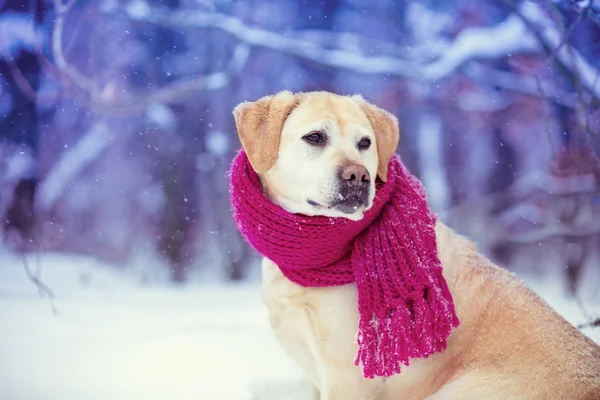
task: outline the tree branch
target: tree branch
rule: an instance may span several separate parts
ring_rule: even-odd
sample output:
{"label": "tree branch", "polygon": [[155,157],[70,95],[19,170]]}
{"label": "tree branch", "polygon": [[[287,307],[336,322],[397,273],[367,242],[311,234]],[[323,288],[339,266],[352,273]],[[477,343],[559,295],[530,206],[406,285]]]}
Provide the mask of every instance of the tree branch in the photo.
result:
{"label": "tree branch", "polygon": [[[240,43],[235,49],[227,71],[186,79],[172,83],[156,91],[124,98],[122,94],[110,95],[108,88],[100,88],[99,83],[83,74],[66,60],[63,47],[63,32],[66,17],[77,1],[70,0],[65,3],[54,2],[56,17],[52,37],[52,51],[58,72],[84,92],[91,107],[101,113],[113,114],[138,112],[154,102],[168,102],[182,98],[196,91],[219,89],[229,84],[234,75],[239,73],[248,59],[252,47],[266,48],[311,60],[332,67],[346,69],[365,74],[384,74],[434,82],[447,77],[465,64],[469,65],[470,73],[477,75],[477,68],[472,65],[472,60],[501,58],[514,53],[542,53],[547,46],[555,48],[558,60],[577,72],[581,72],[585,87],[599,94],[598,80],[600,73],[588,64],[579,53],[568,44],[568,40],[561,40],[555,25],[535,8],[515,7],[515,13],[496,26],[471,28],[464,30],[441,54],[439,58],[428,64],[417,63],[393,56],[384,55],[370,56],[361,54],[360,50],[369,40],[353,34],[335,34],[315,30],[286,33],[282,34],[247,25],[238,18],[218,13],[186,9],[173,10],[158,8],[139,14],[128,13],[132,19],[174,28],[212,28],[224,31],[238,39]],[[519,77],[519,83],[510,82],[507,75],[497,71],[494,75],[497,85],[509,89],[543,97],[556,103],[573,108],[577,106],[573,96],[555,88],[548,88],[537,79],[537,89],[529,77]],[[385,46],[397,53],[398,47],[386,41]],[[334,43],[341,47],[331,48]],[[490,37],[496,39],[490,43]],[[350,46],[353,50],[344,50]],[[320,35],[323,40],[317,40]]]}
{"label": "tree branch", "polygon": [[37,212],[41,212],[51,210],[69,185],[71,185],[79,175],[81,171],[87,167],[103,153],[113,139],[106,125],[102,123],[98,123],[80,139],[75,146],[65,151],[62,156],[46,177],[40,184],[35,206]]}
{"label": "tree branch", "polygon": [[578,329],[582,329],[594,327],[600,327],[600,318],[598,318],[582,324],[579,324],[577,327]]}
{"label": "tree branch", "polygon": [[389,74],[414,77],[418,76],[413,64],[404,60],[389,56],[366,56],[352,52],[336,49],[331,50],[313,42],[297,39],[295,33],[281,34],[247,25],[238,18],[219,13],[207,12],[195,10],[169,10],[158,8],[141,15],[129,15],[132,19],[139,20],[177,29],[186,28],[217,28],[227,33],[250,46],[270,49],[297,56],[333,67],[347,69],[366,74]]}
{"label": "tree branch", "polygon": [[[544,50],[532,30],[532,26],[527,24],[517,12],[506,19],[496,26],[471,28],[464,30],[441,54],[440,58],[428,64],[417,63],[391,56],[369,56],[353,51],[326,48],[313,39],[320,35],[332,43],[332,35],[326,32],[310,31],[311,42],[299,38],[307,36],[304,31],[281,34],[247,25],[238,18],[223,14],[193,10],[179,10],[173,11],[159,8],[140,15],[129,15],[134,19],[174,28],[215,28],[228,33],[242,42],[254,47],[265,48],[294,55],[332,67],[345,69],[365,74],[385,74],[434,82],[445,78],[467,63],[479,59],[495,59],[518,53],[541,54]],[[561,61],[581,70],[588,87],[596,87],[594,82],[600,72],[593,69],[567,41],[555,40],[556,30],[548,28],[542,34],[549,38],[544,43],[552,38],[553,48],[560,47],[557,53]],[[566,49],[574,54],[574,65],[564,54]],[[366,40],[353,35],[352,39],[356,44]],[[527,93],[538,94],[529,88]],[[510,89],[517,90],[513,85]]]}
{"label": "tree branch", "polygon": [[34,273],[31,268],[28,261],[23,242],[23,237],[16,238],[16,233],[14,230],[12,235],[13,241],[17,248],[21,257],[24,269],[28,279],[35,285],[38,290],[39,295],[48,299],[53,315],[57,317],[58,312],[54,302],[54,293],[48,285],[44,283],[40,277],[41,270],[38,258],[38,267],[36,272]]}
{"label": "tree branch", "polygon": [[557,27],[555,22],[550,19],[539,5],[529,1],[526,1],[515,7],[515,12],[527,25],[534,36],[540,43],[543,47],[547,48],[551,59],[555,57],[563,67],[572,72],[589,93],[600,101],[600,85],[598,85],[598,78],[600,75],[600,70],[595,69],[580,53],[569,44],[568,37],[564,37],[568,32],[561,36],[561,32]]}
{"label": "tree branch", "polygon": [[539,243],[545,240],[550,240],[556,238],[561,238],[568,239],[586,237],[592,237],[600,234],[600,227],[595,227],[591,226],[585,227],[575,227],[571,228],[557,225],[555,226],[551,226],[537,230],[532,232],[515,235],[506,238],[506,241],[511,243],[526,244],[534,244]]}
{"label": "tree branch", "polygon": [[55,18],[52,35],[52,51],[54,60],[59,70],[64,74],[79,87],[84,90],[93,98],[97,97],[99,90],[94,81],[85,76],[77,69],[68,63],[63,53],[63,35],[65,19],[68,13],[75,4],[77,0],[70,0],[64,4],[59,0],[53,2],[55,13]]}
{"label": "tree branch", "polygon": [[465,69],[465,74],[471,78],[475,79],[483,84],[492,85],[508,90],[531,95],[542,98],[550,102],[574,109],[578,107],[577,98],[577,94],[566,92],[555,85],[551,82],[542,82],[540,78],[524,75],[517,75],[513,73],[497,70],[490,68],[478,63],[471,63]]}
{"label": "tree branch", "polygon": [[63,36],[65,20],[68,13],[73,7],[77,0],[70,0],[66,3],[54,2],[55,18],[52,35],[52,52],[56,67],[62,77],[66,77],[68,81],[73,83],[86,94],[87,99],[79,99],[89,103],[90,107],[101,114],[125,114],[138,112],[143,110],[149,105],[155,102],[169,102],[186,97],[192,92],[217,90],[228,85],[234,76],[238,74],[245,65],[250,56],[250,47],[243,42],[234,49],[232,58],[226,71],[217,72],[207,75],[197,76],[172,83],[156,91],[145,94],[136,94],[132,97],[127,98],[112,96],[108,87],[100,88],[97,82],[81,73],[78,69],[69,63],[64,55],[63,44]]}
{"label": "tree branch", "polygon": [[[512,15],[496,26],[471,28],[462,31],[439,59],[428,65],[424,66],[422,78],[431,81],[437,81],[446,77],[468,62],[474,59],[497,59],[515,53],[536,53],[540,51],[536,41],[528,32],[526,27],[518,17]],[[489,38],[494,38],[492,42]]]}
{"label": "tree branch", "polygon": [[201,75],[186,79],[178,80],[144,96],[138,94],[128,99],[116,101],[97,100],[94,104],[94,108],[97,112],[112,114],[125,114],[138,112],[143,110],[153,103],[162,102],[169,103],[184,98],[194,92],[217,90],[227,86],[231,81],[245,66],[250,56],[251,48],[244,43],[240,43],[234,49],[233,54],[228,66],[225,70],[206,75]]}

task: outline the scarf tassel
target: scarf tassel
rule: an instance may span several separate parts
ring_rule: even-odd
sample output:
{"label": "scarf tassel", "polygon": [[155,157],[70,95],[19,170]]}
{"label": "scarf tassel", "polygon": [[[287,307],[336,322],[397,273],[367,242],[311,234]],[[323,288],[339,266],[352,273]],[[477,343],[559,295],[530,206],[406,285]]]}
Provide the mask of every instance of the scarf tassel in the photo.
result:
{"label": "scarf tassel", "polygon": [[[360,313],[359,326],[357,341],[359,349],[355,361],[355,365],[361,365],[363,374],[367,378],[373,378],[377,376],[388,377],[400,373],[402,364],[408,366],[411,358],[425,358],[446,348],[446,340],[454,327],[458,322],[455,312],[449,305],[444,296],[443,286],[437,295],[429,291],[427,295],[414,300],[409,300],[392,308],[376,313]],[[370,314],[371,318],[363,317]]]}

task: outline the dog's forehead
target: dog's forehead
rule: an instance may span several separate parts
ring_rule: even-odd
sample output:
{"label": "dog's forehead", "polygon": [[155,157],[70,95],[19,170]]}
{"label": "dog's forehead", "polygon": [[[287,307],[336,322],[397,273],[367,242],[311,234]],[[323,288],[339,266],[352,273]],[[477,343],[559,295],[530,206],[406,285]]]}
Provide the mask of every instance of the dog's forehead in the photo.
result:
{"label": "dog's forehead", "polygon": [[371,131],[372,129],[368,119],[358,103],[350,97],[321,92],[305,93],[299,104],[289,116],[289,123],[296,127],[308,126],[319,120],[328,120],[337,124],[342,134],[347,133],[347,127],[359,127]]}

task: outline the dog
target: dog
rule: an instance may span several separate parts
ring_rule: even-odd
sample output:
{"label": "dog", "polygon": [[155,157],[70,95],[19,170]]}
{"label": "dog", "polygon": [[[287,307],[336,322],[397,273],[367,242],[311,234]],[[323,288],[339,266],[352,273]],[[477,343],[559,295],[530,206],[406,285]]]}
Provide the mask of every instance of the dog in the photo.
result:
{"label": "dog", "polygon": [[[398,374],[385,378],[365,379],[354,361],[357,351],[356,337],[358,321],[356,284],[328,287],[302,287],[288,280],[273,262],[265,258],[262,264],[262,298],[268,309],[271,328],[287,354],[303,368],[312,387],[307,397],[314,400],[487,399],[600,399],[600,347],[566,321],[511,273],[495,265],[478,251],[473,243],[438,220],[435,227],[438,255],[461,323],[448,338],[447,348],[426,358],[415,358]],[[360,220],[373,203],[376,177],[385,180],[389,163],[398,145],[399,131],[397,119],[390,113],[367,102],[360,96],[342,96],[326,92],[294,93],[284,91],[255,101],[240,103],[233,112],[241,144],[259,178],[264,192],[270,200],[290,213]],[[347,182],[354,178],[363,183],[350,196],[344,193]]]}

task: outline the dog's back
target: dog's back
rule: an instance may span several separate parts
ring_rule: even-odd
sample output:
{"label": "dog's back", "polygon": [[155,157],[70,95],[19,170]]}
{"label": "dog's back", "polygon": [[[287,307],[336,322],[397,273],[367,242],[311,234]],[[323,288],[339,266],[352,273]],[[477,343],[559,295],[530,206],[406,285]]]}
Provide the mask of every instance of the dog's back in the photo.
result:
{"label": "dog's back", "polygon": [[[461,323],[452,340],[460,349],[451,364],[455,367],[455,375],[448,380],[446,392],[455,394],[453,398],[485,398],[570,399],[600,399],[600,347],[566,321],[510,272],[495,266],[478,252],[470,242],[439,222],[437,229],[440,252],[446,278],[453,294]],[[455,393],[461,393],[465,396],[470,393],[469,397],[461,397]],[[473,395],[481,392],[481,397]]]}

